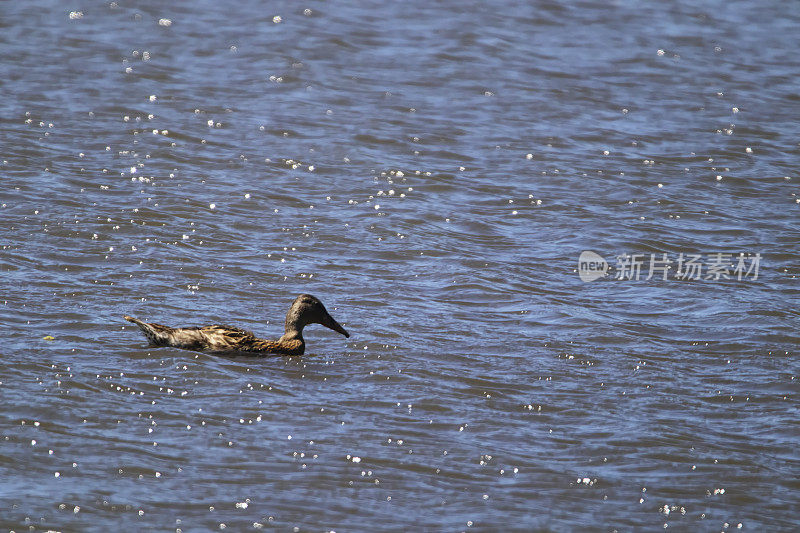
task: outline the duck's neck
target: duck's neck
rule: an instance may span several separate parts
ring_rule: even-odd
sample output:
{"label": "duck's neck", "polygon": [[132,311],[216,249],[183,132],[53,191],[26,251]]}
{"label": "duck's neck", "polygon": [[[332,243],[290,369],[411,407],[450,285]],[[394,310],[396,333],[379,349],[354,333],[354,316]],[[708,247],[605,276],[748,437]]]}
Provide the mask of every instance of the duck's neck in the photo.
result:
{"label": "duck's neck", "polygon": [[285,341],[296,340],[303,341],[302,332],[306,322],[302,318],[302,314],[297,306],[293,305],[287,313],[285,321],[285,332],[281,339]]}
{"label": "duck's neck", "polygon": [[287,324],[286,327],[285,332],[279,341],[286,341],[299,340],[304,343],[304,340],[302,334],[302,326],[298,327],[294,325]]}

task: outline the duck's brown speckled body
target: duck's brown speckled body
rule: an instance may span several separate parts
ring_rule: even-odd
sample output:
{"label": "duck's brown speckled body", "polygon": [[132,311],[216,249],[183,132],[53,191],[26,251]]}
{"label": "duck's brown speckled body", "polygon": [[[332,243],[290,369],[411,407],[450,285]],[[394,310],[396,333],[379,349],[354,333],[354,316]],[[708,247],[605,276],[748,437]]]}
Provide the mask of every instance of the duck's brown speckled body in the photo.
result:
{"label": "duck's brown speckled body", "polygon": [[259,339],[250,332],[239,328],[222,325],[215,325],[199,327],[174,328],[153,323],[147,323],[127,315],[123,317],[138,326],[153,346],[165,346],[224,355],[251,355],[255,356],[276,355],[300,355],[304,353],[305,343],[302,334],[304,326],[313,323],[319,323],[347,337],[349,333],[337,322],[333,319],[319,300],[312,295],[304,294],[297,297],[288,311],[286,318],[284,335],[276,341]]}

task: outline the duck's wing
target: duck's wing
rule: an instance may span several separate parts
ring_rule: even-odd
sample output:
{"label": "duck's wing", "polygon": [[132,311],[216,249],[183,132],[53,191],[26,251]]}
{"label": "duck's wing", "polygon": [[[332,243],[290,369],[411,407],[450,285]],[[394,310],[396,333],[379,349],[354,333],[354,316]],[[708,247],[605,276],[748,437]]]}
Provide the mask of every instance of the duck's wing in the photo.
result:
{"label": "duck's wing", "polygon": [[239,355],[263,356],[268,355],[301,355],[304,351],[304,344],[302,340],[295,339],[288,341],[281,340],[275,341],[257,338],[249,331],[230,326],[220,325],[202,327],[203,336],[207,338],[208,350],[222,354],[229,352],[234,352]]}
{"label": "duck's wing", "polygon": [[242,347],[250,345],[256,338],[251,332],[237,327],[222,325],[211,325],[197,328],[203,340],[203,350],[213,352],[221,352],[236,351],[242,349]]}
{"label": "duck's wing", "polygon": [[252,332],[234,326],[222,325],[210,325],[199,328],[202,332],[208,335],[224,335],[233,338],[246,338],[251,337],[255,338]]}

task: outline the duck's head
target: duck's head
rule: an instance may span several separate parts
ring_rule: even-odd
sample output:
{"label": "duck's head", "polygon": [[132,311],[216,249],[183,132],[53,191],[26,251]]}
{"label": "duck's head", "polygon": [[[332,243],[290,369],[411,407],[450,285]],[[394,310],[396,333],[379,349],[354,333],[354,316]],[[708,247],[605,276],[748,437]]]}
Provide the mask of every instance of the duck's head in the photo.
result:
{"label": "duck's head", "polygon": [[301,334],[304,327],[309,324],[314,323],[318,323],[343,335],[349,338],[349,333],[334,319],[330,315],[320,300],[313,296],[306,294],[302,294],[295,299],[288,312],[286,317],[285,330],[287,334],[294,333]]}

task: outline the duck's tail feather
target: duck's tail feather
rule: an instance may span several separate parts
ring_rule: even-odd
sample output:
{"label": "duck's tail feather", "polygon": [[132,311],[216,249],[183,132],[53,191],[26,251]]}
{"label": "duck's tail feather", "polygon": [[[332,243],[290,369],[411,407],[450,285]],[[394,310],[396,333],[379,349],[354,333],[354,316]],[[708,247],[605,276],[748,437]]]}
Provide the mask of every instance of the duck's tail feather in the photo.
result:
{"label": "duck's tail feather", "polygon": [[157,324],[152,324],[146,323],[134,317],[127,315],[123,315],[124,319],[137,325],[147,338],[150,343],[155,346],[164,345],[167,339],[166,330],[171,329]]}

